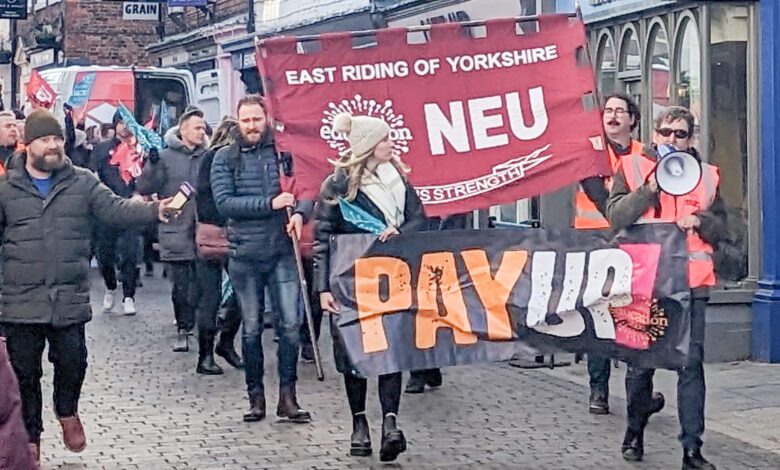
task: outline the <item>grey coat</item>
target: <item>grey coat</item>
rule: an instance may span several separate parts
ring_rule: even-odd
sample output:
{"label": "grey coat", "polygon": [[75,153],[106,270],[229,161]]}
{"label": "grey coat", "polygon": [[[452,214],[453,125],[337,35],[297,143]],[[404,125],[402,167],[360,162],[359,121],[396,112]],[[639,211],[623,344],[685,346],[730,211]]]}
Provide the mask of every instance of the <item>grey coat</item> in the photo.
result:
{"label": "grey coat", "polygon": [[[197,184],[199,167],[205,151],[204,147],[198,147],[193,150],[185,146],[178,135],[169,135],[167,141],[168,147],[159,153],[159,160],[154,162],[147,160],[141,176],[136,180],[136,188],[139,193],[146,195],[157,194],[161,199],[173,196],[184,181],[189,182],[194,188]],[[160,257],[162,261],[190,261],[196,259],[195,238],[196,214],[195,198],[193,193],[193,197],[184,207],[180,214],[167,224],[160,224],[158,228],[158,237],[160,248]]]}
{"label": "grey coat", "polygon": [[91,228],[95,219],[103,224],[128,227],[150,224],[157,220],[157,204],[124,199],[116,195],[89,170],[73,166],[69,160],[63,168],[54,172],[51,192],[44,198],[33,184],[25,168],[25,155],[15,155],[9,173],[0,178],[0,222],[3,277],[0,322],[36,324],[48,324],[58,328],[91,320],[88,277]]}

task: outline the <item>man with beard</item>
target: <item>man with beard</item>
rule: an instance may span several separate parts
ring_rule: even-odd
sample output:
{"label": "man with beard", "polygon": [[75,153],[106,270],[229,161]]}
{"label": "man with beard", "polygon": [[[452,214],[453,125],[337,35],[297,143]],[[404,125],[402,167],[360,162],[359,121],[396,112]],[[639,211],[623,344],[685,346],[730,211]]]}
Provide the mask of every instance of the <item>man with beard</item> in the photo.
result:
{"label": "man with beard", "polygon": [[[244,422],[260,421],[266,417],[263,380],[264,358],[262,346],[264,291],[268,286],[274,310],[277,314],[278,354],[280,386],[277,416],[301,423],[310,422],[311,416],[298,405],[296,395],[297,367],[302,319],[298,306],[301,293],[290,236],[300,237],[305,215],[310,215],[314,201],[296,202],[294,196],[281,188],[279,166],[272,133],[267,120],[263,98],[258,95],[247,95],[237,105],[238,131],[235,142],[217,151],[211,170],[211,178],[214,198],[218,211],[228,219],[228,234],[231,251],[229,273],[238,300],[243,322],[243,349],[246,382],[251,409],[244,415]],[[286,225],[286,210],[289,206],[295,210],[290,222]]]}
{"label": "man with beard", "polygon": [[79,415],[78,404],[87,364],[85,325],[91,318],[88,272],[88,257],[92,222],[96,217],[101,223],[133,226],[167,220],[169,200],[157,203],[128,200],[117,196],[90,171],[73,166],[65,154],[63,130],[56,118],[48,111],[39,108],[28,117],[25,127],[26,151],[15,154],[7,174],[0,181],[0,229],[4,278],[2,286],[0,326],[6,337],[10,361],[19,380],[23,419],[32,451],[39,456],[40,436],[43,429],[41,384],[43,351],[48,341],[50,359],[54,368],[54,411],[62,428],[64,445],[72,452],[81,452],[87,443]]}
{"label": "man with beard", "polygon": [[13,111],[2,111],[0,114],[0,162],[5,169],[10,158],[16,150],[17,145],[19,138],[16,116]]}
{"label": "man with beard", "polygon": [[[169,223],[158,228],[158,237],[160,249],[160,260],[167,263],[167,273],[172,283],[172,291],[171,295],[178,332],[177,339],[173,347],[173,352],[185,352],[189,350],[188,336],[194,334],[195,320],[195,310],[198,303],[198,286],[195,271],[196,248],[195,243],[196,209],[194,200],[183,207],[181,215]],[[202,111],[194,107],[185,110],[179,120],[178,130],[166,136],[167,148],[161,151],[158,157],[150,156],[145,164],[143,172],[137,181],[137,189],[141,194],[148,195],[157,194],[161,197],[172,197],[185,181],[193,186],[197,184],[199,168],[205,151],[205,124]]]}
{"label": "man with beard", "polygon": [[[607,137],[609,162],[614,172],[618,171],[621,157],[628,155],[641,155],[643,151],[642,143],[633,139],[631,134],[639,124],[641,115],[638,106],[632,97],[624,93],[615,93],[606,97],[603,110],[603,126]],[[593,177],[583,180],[575,196],[575,210],[574,227],[579,230],[600,229],[607,229],[611,226],[606,218],[606,208],[612,181],[607,177]],[[609,414],[609,393],[610,359],[588,354],[588,369],[590,380],[589,412],[593,414]],[[661,411],[665,403],[663,395],[655,393],[653,412]]]}
{"label": "man with beard", "polygon": [[[124,315],[135,315],[137,312],[134,299],[136,290],[137,278],[136,267],[140,251],[139,232],[135,227],[122,229],[109,225],[99,225],[96,229],[95,240],[97,260],[106,289],[102,305],[103,312],[110,312],[114,306],[116,290],[118,286],[116,267],[119,267],[123,293],[122,307]],[[91,155],[90,167],[98,176],[101,181],[119,196],[127,199],[136,195],[136,176],[140,174],[142,161],[135,148],[134,137],[122,119],[118,110],[113,118],[115,133],[114,137],[97,145]]]}

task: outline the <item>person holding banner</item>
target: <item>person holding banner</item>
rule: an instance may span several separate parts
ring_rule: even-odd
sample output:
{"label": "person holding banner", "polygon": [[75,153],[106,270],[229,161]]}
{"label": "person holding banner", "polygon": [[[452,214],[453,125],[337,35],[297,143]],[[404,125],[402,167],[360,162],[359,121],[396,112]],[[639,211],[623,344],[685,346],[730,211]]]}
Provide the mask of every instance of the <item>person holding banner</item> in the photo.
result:
{"label": "person holding banner", "polygon": [[[719,171],[716,166],[701,162],[702,177],[693,191],[683,196],[672,196],[660,190],[655,173],[658,157],[657,146],[670,145],[679,150],[689,152],[700,161],[698,154],[693,147],[694,117],[688,109],[672,106],[660,113],[656,120],[652,147],[646,148],[643,155],[632,154],[621,157],[621,169],[616,175],[607,205],[607,210],[613,229],[623,229],[635,224],[658,223],[675,223],[687,233],[689,285],[691,289],[691,324],[689,356],[687,365],[678,370],[678,414],[682,430],[679,437],[684,448],[682,470],[716,468],[702,456],[701,450],[704,427],[705,380],[703,367],[705,312],[709,297],[709,288],[717,284],[712,255],[725,231],[725,206],[719,195]],[[626,380],[628,425],[622,445],[622,454],[626,461],[641,461],[644,453],[643,441],[644,430],[653,408],[652,392],[654,369],[642,368],[629,364]]]}
{"label": "person holding banner", "polygon": [[[350,452],[354,456],[369,456],[372,451],[369,429],[365,414],[366,406],[367,379],[361,376],[350,363],[346,348],[339,336],[336,317],[340,309],[329,288],[329,263],[330,239],[332,235],[355,233],[378,233],[380,242],[403,233],[424,230],[427,223],[421,202],[405,175],[410,171],[393,152],[393,143],[389,137],[390,129],[386,122],[378,118],[366,116],[353,116],[343,113],[334,119],[334,131],[346,134],[350,149],[336,164],[335,172],[323,183],[317,206],[314,249],[315,287],[319,293],[322,309],[331,312],[331,326],[337,370],[344,375],[345,386],[353,423]],[[383,418],[380,461],[394,461],[406,448],[406,440],[397,423],[402,384],[402,372],[378,376],[378,386]]]}
{"label": "person holding banner", "polygon": [[[230,246],[229,275],[237,297],[243,323],[242,339],[246,381],[251,409],[242,417],[245,422],[255,422],[265,419],[264,358],[262,342],[263,325],[264,291],[268,287],[277,317],[278,351],[278,367],[280,382],[277,416],[295,423],[307,423],[311,421],[311,414],[299,406],[296,395],[297,367],[300,343],[300,330],[303,315],[298,306],[301,293],[291,237],[299,237],[306,217],[311,213],[312,201],[296,201],[292,194],[281,190],[279,162],[274,143],[274,138],[266,113],[265,102],[260,95],[246,95],[237,105],[238,132],[234,132],[235,142],[218,150],[211,168],[211,183],[217,210],[227,219],[228,235]],[[294,213],[287,224],[287,207],[294,207]]]}
{"label": "person holding banner", "polygon": [[[604,101],[602,118],[608,146],[607,146],[609,162],[613,172],[619,172],[620,158],[629,155],[643,155],[643,144],[632,138],[631,134],[639,125],[641,114],[638,105],[630,95],[619,92],[608,95]],[[576,230],[601,229],[608,229],[610,225],[606,217],[609,191],[612,186],[611,177],[597,176],[582,180],[575,195],[575,211],[574,226]],[[601,415],[609,413],[609,394],[610,358],[588,355],[587,365],[590,381],[589,413]],[[659,412],[666,402],[662,394],[656,392],[653,396],[653,412]]]}

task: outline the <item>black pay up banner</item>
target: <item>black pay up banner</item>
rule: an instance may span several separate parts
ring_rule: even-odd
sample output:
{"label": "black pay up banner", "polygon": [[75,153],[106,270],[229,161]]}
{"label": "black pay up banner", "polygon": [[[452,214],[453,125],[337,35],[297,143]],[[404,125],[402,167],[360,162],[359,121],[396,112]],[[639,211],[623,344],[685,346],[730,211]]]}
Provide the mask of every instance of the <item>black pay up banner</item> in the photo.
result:
{"label": "black pay up banner", "polygon": [[400,236],[381,244],[373,235],[338,235],[331,246],[331,291],[341,306],[337,319],[340,333],[355,367],[366,376],[409,370],[505,360],[515,352],[515,341],[522,341],[532,345],[615,357],[654,367],[677,368],[686,362],[690,329],[689,294],[687,283],[687,254],[684,234],[674,225],[658,224],[635,227],[611,237],[598,231],[512,230],[424,232]]}

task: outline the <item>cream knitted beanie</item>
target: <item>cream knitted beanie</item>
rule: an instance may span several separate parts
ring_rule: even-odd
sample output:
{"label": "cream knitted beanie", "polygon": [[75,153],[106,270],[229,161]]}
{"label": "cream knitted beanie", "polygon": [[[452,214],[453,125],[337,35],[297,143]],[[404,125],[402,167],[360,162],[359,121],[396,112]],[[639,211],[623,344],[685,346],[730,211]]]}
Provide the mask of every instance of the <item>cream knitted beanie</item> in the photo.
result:
{"label": "cream knitted beanie", "polygon": [[390,129],[385,121],[378,118],[367,116],[354,116],[348,113],[341,113],[334,118],[333,127],[334,131],[346,133],[349,144],[354,156],[361,156],[367,153],[385,138],[389,135]]}

